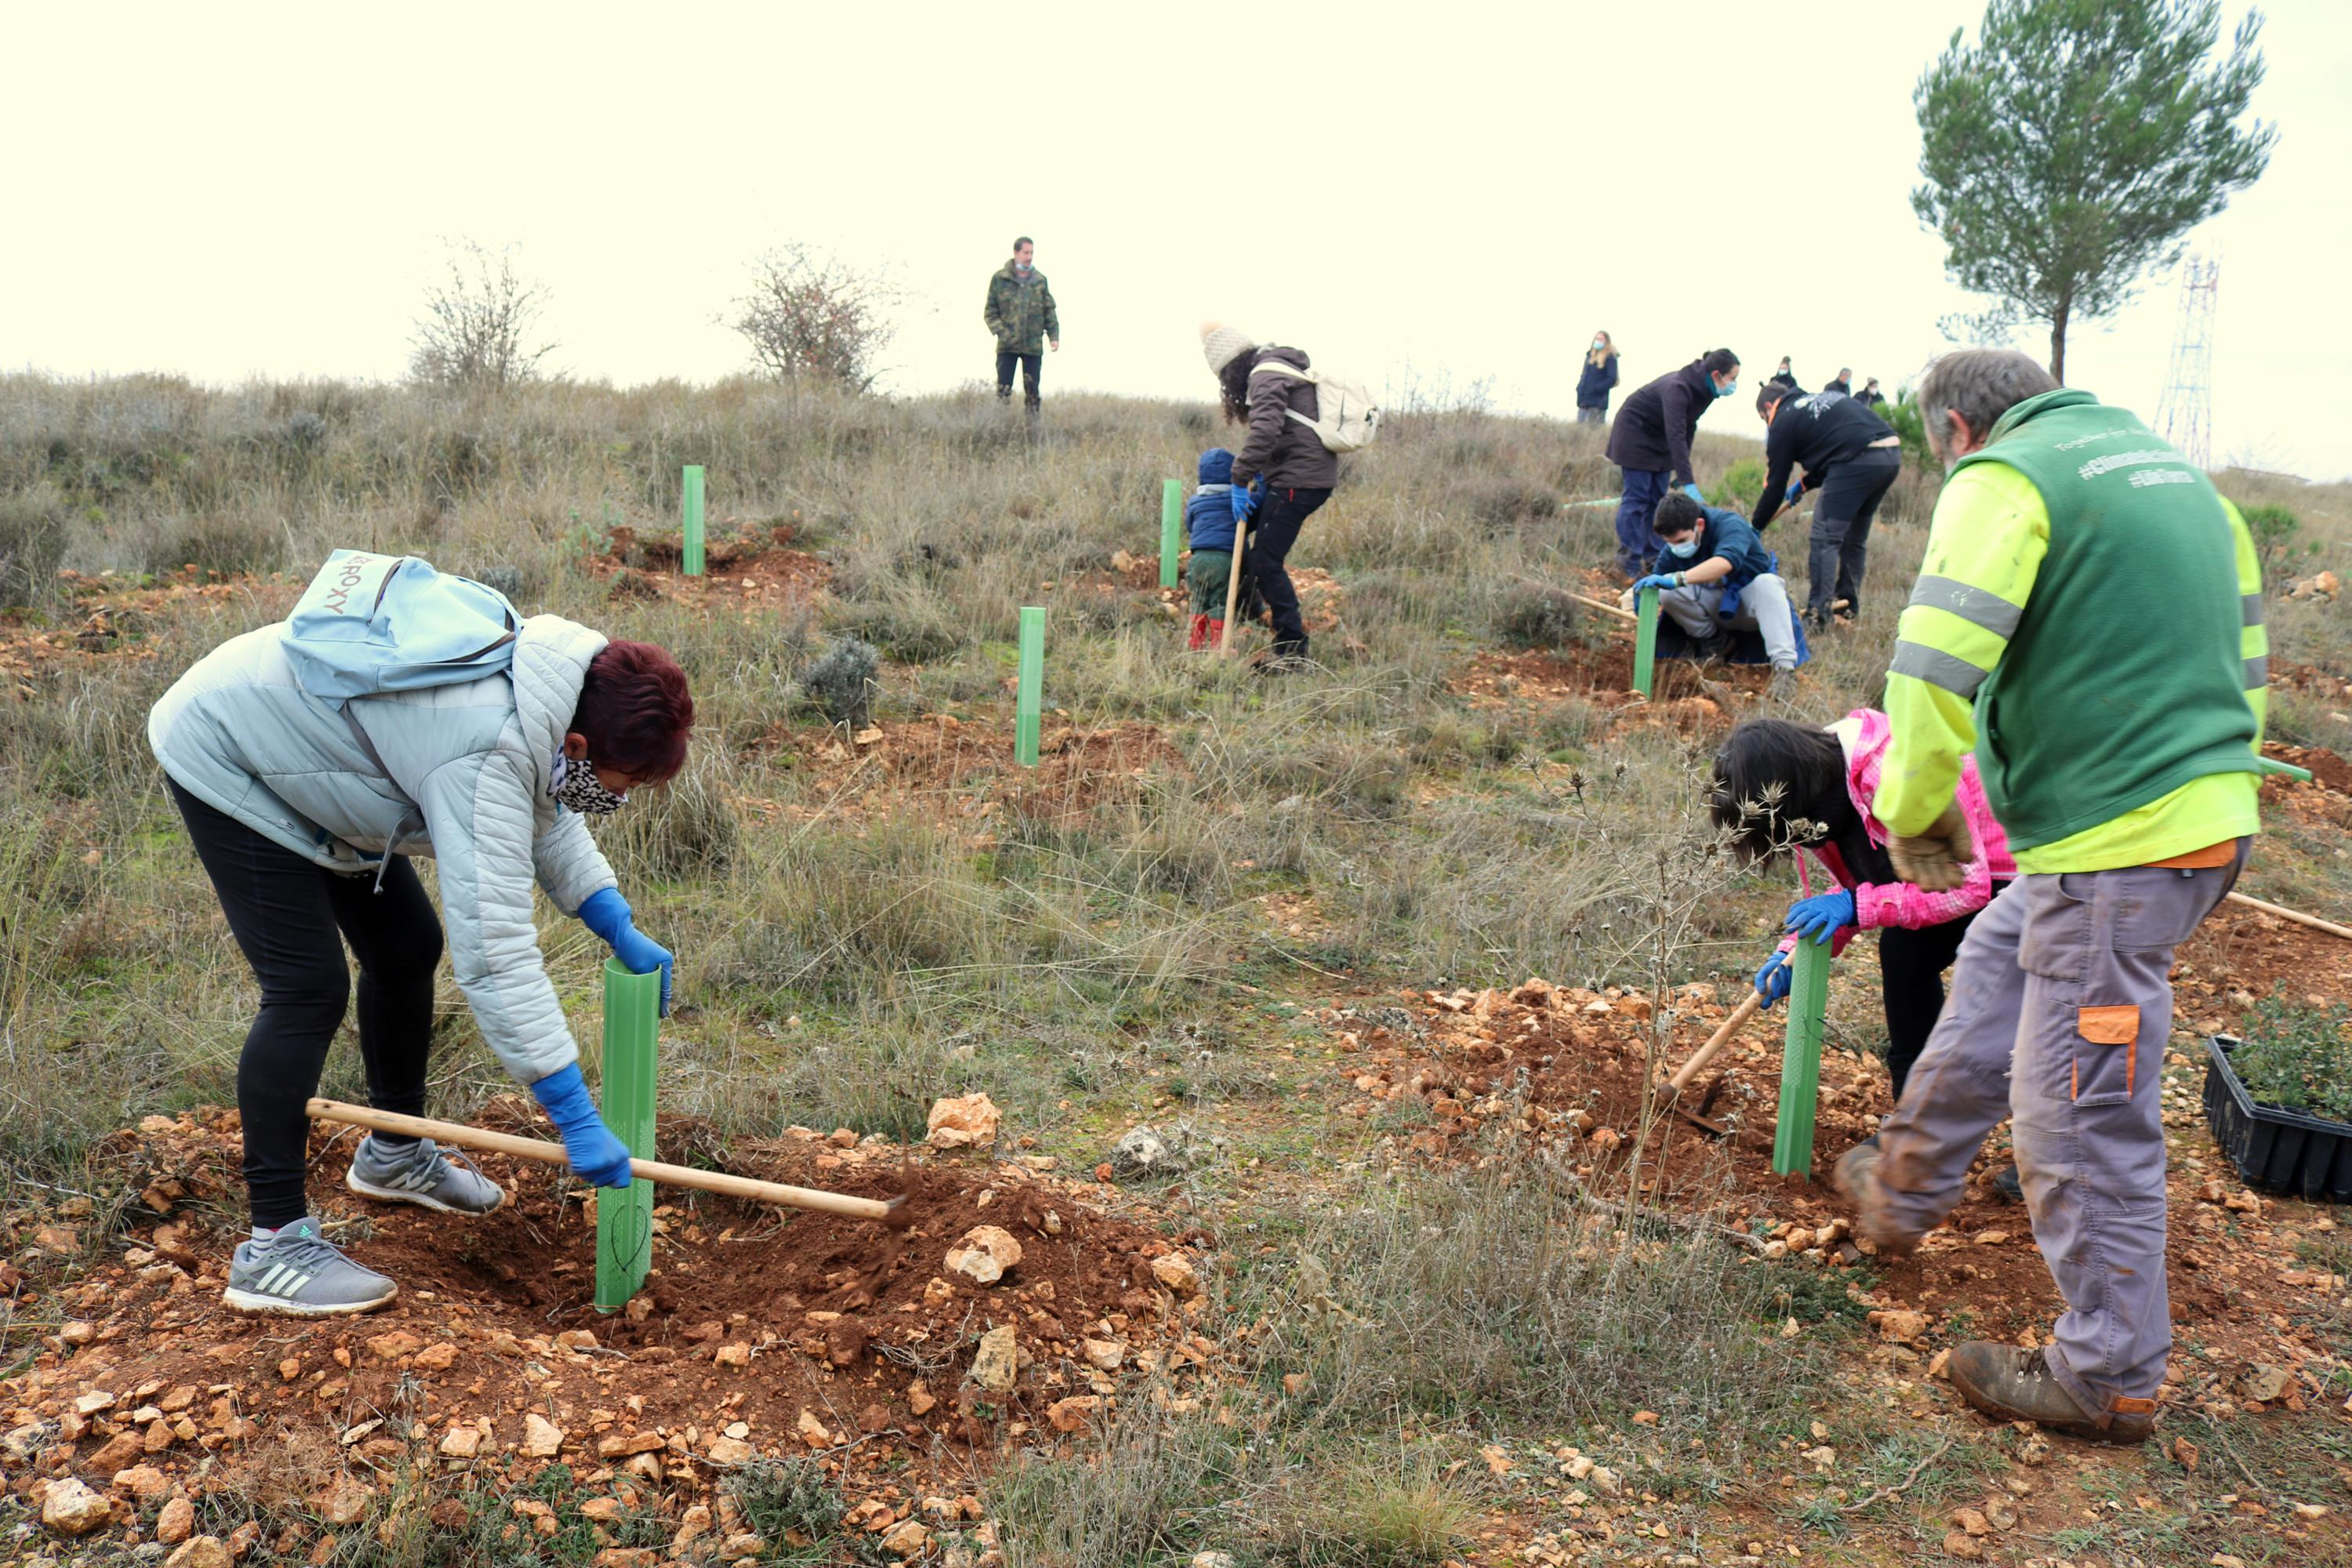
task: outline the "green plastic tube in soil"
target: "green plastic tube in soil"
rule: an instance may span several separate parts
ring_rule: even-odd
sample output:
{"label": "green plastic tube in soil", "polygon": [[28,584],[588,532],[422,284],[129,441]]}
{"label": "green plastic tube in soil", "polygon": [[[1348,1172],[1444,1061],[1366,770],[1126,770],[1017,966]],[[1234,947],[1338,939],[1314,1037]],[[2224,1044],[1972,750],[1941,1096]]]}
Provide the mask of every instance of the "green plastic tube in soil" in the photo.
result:
{"label": "green plastic tube in soil", "polygon": [[685,575],[699,576],[705,574],[705,468],[699,465],[689,465],[683,468],[682,570]]}
{"label": "green plastic tube in soil", "polygon": [[1790,959],[1790,988],[1787,1002],[1788,1019],[1772,1166],[1775,1174],[1811,1174],[1817,1110],[1819,1071],[1823,1033],[1830,952],[1826,945],[1801,937]]}
{"label": "green plastic tube in soil", "polygon": [[1646,700],[1652,696],[1659,611],[1659,590],[1652,587],[1643,589],[1638,596],[1638,615],[1633,677],[1633,689]]}
{"label": "green plastic tube in soil", "polygon": [[1024,607],[1020,610],[1016,726],[1016,763],[1023,767],[1034,767],[1038,763],[1045,612],[1044,607]]}
{"label": "green plastic tube in soil", "polygon": [[1178,584],[1182,506],[1181,483],[1177,479],[1167,479],[1163,484],[1161,525],[1160,587],[1172,588]]}
{"label": "green plastic tube in soil", "polygon": [[[659,972],[636,975],[613,958],[604,967],[603,1118],[635,1159],[656,1159],[656,1068],[661,987]],[[617,1311],[642,1286],[649,1266],[654,1184],[639,1177],[624,1189],[601,1189],[597,1195],[595,1302],[601,1311]]]}

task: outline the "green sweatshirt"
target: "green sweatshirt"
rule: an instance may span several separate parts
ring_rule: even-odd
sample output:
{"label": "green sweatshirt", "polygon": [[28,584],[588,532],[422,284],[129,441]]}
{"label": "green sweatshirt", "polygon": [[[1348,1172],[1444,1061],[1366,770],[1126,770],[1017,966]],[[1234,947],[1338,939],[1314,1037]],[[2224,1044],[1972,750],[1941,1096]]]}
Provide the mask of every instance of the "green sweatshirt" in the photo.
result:
{"label": "green sweatshirt", "polygon": [[2258,563],[2244,522],[2205,478],[2126,412],[2101,406],[2086,393],[2060,390],[2021,403],[1995,425],[1988,446],[1958,464],[1938,502],[1919,582],[1901,621],[1886,701],[1894,729],[1877,813],[1895,833],[1919,833],[1950,803],[1960,756],[1974,747],[1990,798],[2025,872],[2102,869],[2145,863],[2258,831],[2256,758],[2268,654]]}

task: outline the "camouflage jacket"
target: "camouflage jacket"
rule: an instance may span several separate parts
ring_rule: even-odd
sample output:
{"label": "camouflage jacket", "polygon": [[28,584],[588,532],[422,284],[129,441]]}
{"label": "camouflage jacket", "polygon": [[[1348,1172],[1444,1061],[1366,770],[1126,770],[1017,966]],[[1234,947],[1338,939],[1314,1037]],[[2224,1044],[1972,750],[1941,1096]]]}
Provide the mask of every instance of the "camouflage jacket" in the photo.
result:
{"label": "camouflage jacket", "polygon": [[1045,338],[1059,339],[1058,312],[1045,275],[1033,268],[1025,283],[1016,277],[1009,261],[992,277],[987,293],[983,320],[996,338],[999,353],[1042,353]]}

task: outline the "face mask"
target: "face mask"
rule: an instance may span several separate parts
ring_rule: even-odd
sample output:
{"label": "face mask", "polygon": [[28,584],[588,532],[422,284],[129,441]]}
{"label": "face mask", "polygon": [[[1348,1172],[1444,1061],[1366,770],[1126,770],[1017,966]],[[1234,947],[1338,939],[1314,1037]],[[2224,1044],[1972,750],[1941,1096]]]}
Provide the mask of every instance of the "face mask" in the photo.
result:
{"label": "face mask", "polygon": [[583,816],[607,816],[618,810],[627,798],[625,793],[616,794],[603,786],[593,765],[585,760],[576,762],[559,753],[554,763],[550,794],[562,805]]}
{"label": "face mask", "polygon": [[1592,350],[1601,352],[1605,346],[1604,340],[1597,338],[1591,343]]}
{"label": "face mask", "polygon": [[1720,398],[1734,395],[1738,388],[1738,383],[1736,377],[1729,384],[1720,385],[1714,388],[1716,395]]}
{"label": "face mask", "polygon": [[1679,542],[1665,542],[1665,549],[1677,559],[1688,559],[1696,554],[1699,548],[1699,540],[1695,533],[1690,539]]}

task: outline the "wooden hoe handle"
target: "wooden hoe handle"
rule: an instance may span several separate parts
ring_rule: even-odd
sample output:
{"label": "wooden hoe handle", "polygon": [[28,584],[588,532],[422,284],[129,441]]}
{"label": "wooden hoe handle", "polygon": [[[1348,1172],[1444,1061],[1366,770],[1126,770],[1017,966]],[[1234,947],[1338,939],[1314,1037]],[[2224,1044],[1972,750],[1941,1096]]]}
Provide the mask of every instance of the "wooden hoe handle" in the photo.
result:
{"label": "wooden hoe handle", "polygon": [[1758,1011],[1763,1001],[1762,994],[1751,986],[1746,998],[1723,1022],[1713,1035],[1669,1079],[1669,1092],[1678,1092],[1706,1066],[1740,1026]]}
{"label": "wooden hoe handle", "polygon": [[[561,1144],[449,1122],[394,1113],[314,1097],[307,1102],[307,1115],[315,1120],[339,1122],[408,1136],[432,1139],[437,1142],[568,1168],[570,1163]],[[751,1201],[872,1219],[888,1219],[900,1200],[880,1201],[634,1158],[630,1164],[633,1176],[667,1185],[694,1189]]]}

